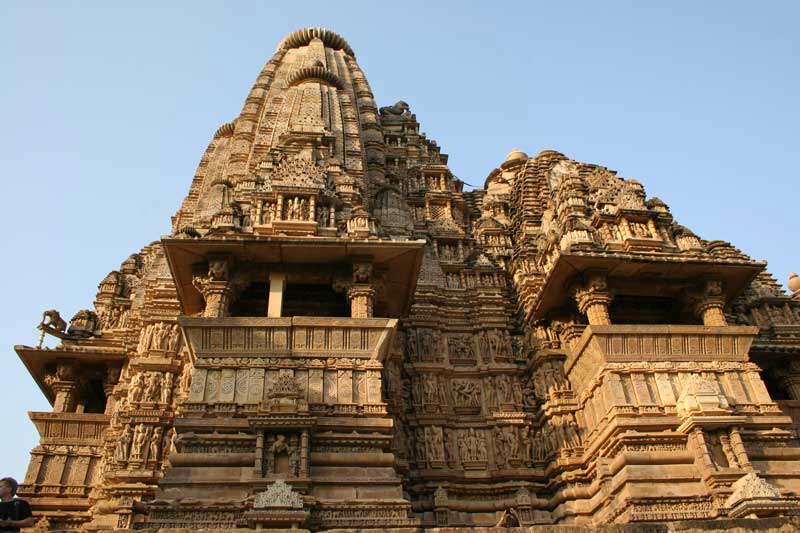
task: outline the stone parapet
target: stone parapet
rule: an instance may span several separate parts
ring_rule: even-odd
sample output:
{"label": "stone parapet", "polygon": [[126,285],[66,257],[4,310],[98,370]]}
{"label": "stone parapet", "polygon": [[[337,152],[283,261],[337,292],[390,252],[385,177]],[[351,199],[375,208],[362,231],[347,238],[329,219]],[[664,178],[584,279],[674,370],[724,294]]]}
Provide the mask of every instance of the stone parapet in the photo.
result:
{"label": "stone parapet", "polygon": [[397,319],[291,317],[283,318],[217,318],[213,319],[181,317],[179,321],[191,351],[198,358],[252,357],[269,353],[273,356],[345,356],[355,358],[382,360],[390,343],[391,337],[397,323]]}
{"label": "stone parapet", "polygon": [[613,362],[623,363],[628,362],[733,361],[748,362],[748,352],[758,331],[756,327],[742,326],[714,327],[706,326],[658,325],[593,325],[586,327],[581,337],[570,352],[565,363],[565,372],[574,386],[576,381],[585,382],[593,377],[601,370],[604,363]]}

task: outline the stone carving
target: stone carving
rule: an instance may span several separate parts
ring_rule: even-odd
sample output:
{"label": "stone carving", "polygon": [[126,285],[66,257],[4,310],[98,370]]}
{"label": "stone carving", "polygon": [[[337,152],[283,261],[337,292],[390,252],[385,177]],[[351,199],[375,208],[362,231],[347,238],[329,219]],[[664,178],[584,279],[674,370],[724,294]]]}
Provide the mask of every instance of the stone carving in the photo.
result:
{"label": "stone carving", "polygon": [[130,447],[132,440],[131,425],[126,424],[115,446],[114,458],[117,463],[125,463],[127,460]]}
{"label": "stone carving", "polygon": [[453,393],[456,406],[475,407],[479,407],[481,404],[481,390],[479,385],[476,381],[470,380],[453,380]]}
{"label": "stone carving", "polygon": [[755,499],[780,499],[781,495],[779,490],[753,472],[744,475],[731,486],[733,492],[725,502],[725,506],[731,508],[743,501]]}
{"label": "stone carving", "polygon": [[[300,449],[297,436],[294,435],[288,438],[283,434],[277,434],[266,451],[267,455],[267,473],[273,473],[284,474],[290,477],[296,477],[300,475]],[[286,462],[286,470],[281,470],[280,461],[283,458]]]}
{"label": "stone carving", "polygon": [[462,462],[473,462],[486,461],[487,454],[485,438],[482,432],[478,433],[473,427],[468,429],[460,431],[457,439],[460,457]]}
{"label": "stone carving", "polygon": [[698,375],[692,374],[685,381],[683,385],[683,389],[677,401],[677,412],[683,416],[699,415],[726,412],[730,409],[727,399],[722,395],[714,384]]}
{"label": "stone carving", "polygon": [[67,324],[61,317],[57,310],[51,309],[43,312],[43,318],[38,328],[43,329],[52,330],[58,332],[65,332]]}
{"label": "stone carving", "polygon": [[69,336],[81,338],[95,336],[99,327],[99,320],[97,315],[94,311],[88,310],[81,310],[72,317],[67,333]]}
{"label": "stone carving", "polygon": [[285,509],[299,509],[303,508],[303,500],[285,481],[280,479],[273,482],[267,490],[256,494],[253,506],[256,509],[287,508]]}

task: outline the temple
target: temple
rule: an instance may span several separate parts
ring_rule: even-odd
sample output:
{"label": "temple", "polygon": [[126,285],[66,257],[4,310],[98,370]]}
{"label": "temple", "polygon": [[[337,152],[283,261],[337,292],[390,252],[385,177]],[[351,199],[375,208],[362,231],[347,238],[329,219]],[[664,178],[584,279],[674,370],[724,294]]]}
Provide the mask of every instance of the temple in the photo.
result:
{"label": "temple", "polygon": [[[755,524],[800,513],[800,277],[792,276],[787,294],[765,270],[766,263],[752,259],[727,242],[702,238],[675,220],[663,200],[647,197],[643,185],[599,165],[577,162],[549,149],[532,156],[515,149],[486,177],[484,188],[465,191],[437,142],[426,137],[407,102],[379,108],[353,51],[341,35],[311,27],[288,35],[258,75],[239,116],[214,132],[181,206],[172,218],[172,232],[131,255],[101,281],[92,306],[66,321],[54,310],[45,311],[38,346],[16,346],[16,351],[54,409],[29,414],[40,435],[19,493],[41,518],[37,529],[87,532],[120,529],[420,529],[494,526],[507,508],[515,508],[523,526],[568,525],[590,531],[603,525],[749,519]],[[60,338],[56,348],[43,347],[45,334]]]}

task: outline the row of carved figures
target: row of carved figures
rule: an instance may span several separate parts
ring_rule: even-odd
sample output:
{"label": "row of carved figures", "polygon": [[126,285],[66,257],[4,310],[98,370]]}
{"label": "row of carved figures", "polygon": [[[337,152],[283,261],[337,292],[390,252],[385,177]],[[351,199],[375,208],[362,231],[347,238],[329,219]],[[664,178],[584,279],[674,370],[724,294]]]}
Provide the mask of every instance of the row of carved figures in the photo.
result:
{"label": "row of carved figures", "polygon": [[563,449],[581,446],[582,440],[578,426],[572,413],[562,415],[554,415],[540,430],[533,430],[527,425],[520,426],[508,425],[485,429],[479,428],[456,429],[433,426],[417,427],[412,436],[413,442],[411,447],[415,460],[420,464],[437,462],[450,464],[458,462],[462,464],[488,461],[489,456],[487,440],[491,440],[494,467],[501,468],[517,465],[525,465],[545,460],[548,454]]}
{"label": "row of carved figures", "polygon": [[128,401],[129,405],[136,405],[142,403],[159,403],[165,405],[169,405],[171,398],[174,378],[174,374],[170,372],[142,372],[132,375],[128,395]]}
{"label": "row of carved figures", "polygon": [[126,424],[119,436],[116,443],[114,453],[114,462],[122,469],[127,462],[148,463],[156,463],[162,459],[166,459],[171,451],[175,434],[175,428],[170,428],[164,435],[164,429],[160,426],[152,426],[145,424],[137,424],[133,430],[131,424]]}
{"label": "row of carved figures", "polygon": [[127,327],[128,323],[128,309],[117,306],[110,306],[99,310],[97,314],[103,329],[121,329]]}
{"label": "row of carved figures", "polygon": [[177,352],[181,346],[181,334],[178,324],[170,324],[163,321],[148,325],[142,329],[137,349],[138,354],[144,354],[149,350],[160,350],[172,352]]}
{"label": "row of carved figures", "polygon": [[[440,406],[449,405],[456,407],[479,407],[483,395],[487,409],[495,408],[502,404],[513,405],[532,405],[533,397],[526,400],[525,395],[531,396],[532,392],[528,387],[524,388],[517,377],[508,375],[486,376],[480,380],[467,378],[450,380],[433,374],[423,374],[412,380],[412,391],[415,404]],[[481,381],[484,391],[482,395]]]}
{"label": "row of carved figures", "polygon": [[487,363],[497,359],[505,360],[523,355],[521,342],[517,341],[505,330],[493,329],[480,332],[474,335],[451,335],[447,337],[447,346],[445,346],[445,336],[437,330],[422,328],[418,329],[410,329],[405,332],[406,346],[407,353],[411,361],[442,361],[446,347],[450,348],[450,358],[460,360],[466,357],[473,359],[476,353],[481,354],[481,361]]}
{"label": "row of carved figures", "polygon": [[483,287],[505,287],[505,279],[502,275],[486,272],[476,273],[463,270],[459,272],[448,272],[445,276],[445,287],[453,289],[469,289]]}

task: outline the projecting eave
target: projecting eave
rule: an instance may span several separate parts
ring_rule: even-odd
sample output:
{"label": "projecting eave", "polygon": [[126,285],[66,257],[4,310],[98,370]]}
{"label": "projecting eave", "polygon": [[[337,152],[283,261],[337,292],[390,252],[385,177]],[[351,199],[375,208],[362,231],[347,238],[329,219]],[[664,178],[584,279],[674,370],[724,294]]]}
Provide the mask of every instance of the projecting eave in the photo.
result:
{"label": "projecting eave", "polygon": [[45,378],[49,366],[53,366],[59,361],[72,361],[81,366],[100,366],[107,367],[109,362],[113,363],[118,362],[122,364],[126,358],[122,351],[115,351],[55,349],[41,349],[17,344],[14,348],[19,357],[51,405],[54,403],[55,397],[51,389],[46,383]]}
{"label": "projecting eave", "polygon": [[567,253],[560,255],[547,277],[533,312],[532,319],[541,319],[551,310],[567,303],[571,297],[566,286],[575,278],[582,273],[595,270],[605,272],[609,279],[630,280],[639,283],[643,291],[642,295],[655,296],[677,296],[658,287],[660,281],[679,282],[670,284],[673,288],[680,285],[681,281],[689,282],[707,277],[718,279],[724,283],[726,305],[737,297],[767,264],[762,261],[728,260],[678,257],[674,255],[666,255],[628,253],[623,256],[599,253],[586,252],[582,253]]}
{"label": "projecting eave", "polygon": [[202,296],[193,284],[193,265],[205,262],[210,254],[229,254],[236,262],[262,264],[266,270],[287,271],[293,266],[334,265],[345,265],[358,261],[370,261],[376,270],[383,272],[384,299],[390,317],[397,317],[405,315],[410,304],[410,297],[414,292],[423,254],[424,240],[401,241],[379,240],[345,240],[340,238],[310,237],[295,238],[287,237],[264,239],[232,240],[178,239],[166,237],[161,240],[178,293],[183,315],[194,315],[202,311]]}

